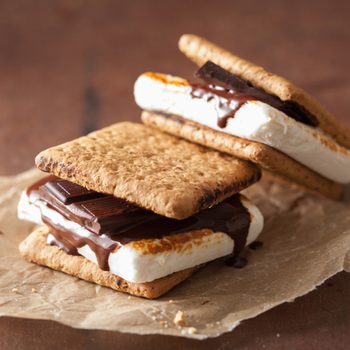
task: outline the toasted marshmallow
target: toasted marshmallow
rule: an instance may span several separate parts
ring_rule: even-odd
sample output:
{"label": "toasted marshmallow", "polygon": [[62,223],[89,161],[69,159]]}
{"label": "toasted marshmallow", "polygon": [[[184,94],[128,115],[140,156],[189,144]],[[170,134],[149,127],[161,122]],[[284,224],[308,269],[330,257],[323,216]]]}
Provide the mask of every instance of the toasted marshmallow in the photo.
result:
{"label": "toasted marshmallow", "polygon": [[[109,255],[108,263],[110,272],[130,282],[138,283],[147,282],[166,276],[172,273],[196,266],[233,253],[234,243],[232,238],[225,233],[203,229],[196,231],[175,234],[158,239],[153,239],[133,241],[118,248]],[[18,217],[27,220],[41,224],[41,213],[53,223],[80,237],[91,237],[96,243],[101,237],[101,244],[108,245],[114,241],[108,241],[108,237],[104,235],[98,236],[76,223],[67,219],[62,215],[49,207],[41,200],[36,200],[35,204],[31,203],[26,193],[24,191],[18,205]],[[250,213],[251,221],[246,242],[247,245],[256,239],[262,230],[263,226],[263,217],[257,207],[246,198],[242,196],[242,203]],[[77,249],[80,255],[97,264],[97,258],[94,252],[87,244]],[[50,233],[46,241],[50,244],[55,240]]]}
{"label": "toasted marshmallow", "polygon": [[268,145],[280,151],[325,177],[336,182],[345,184],[350,182],[350,151],[339,145],[331,138],[325,135],[322,131],[303,124],[289,117],[284,113],[267,104],[260,101],[249,101],[243,104],[235,114],[234,118],[229,118],[225,127],[218,127],[218,120],[237,108],[238,102],[228,100],[210,91],[201,94],[201,98],[196,97],[196,90],[186,80],[168,75],[153,73],[145,73],[138,78],[135,84],[134,91],[136,103],[143,109],[177,115],[197,123],[228,134]]}

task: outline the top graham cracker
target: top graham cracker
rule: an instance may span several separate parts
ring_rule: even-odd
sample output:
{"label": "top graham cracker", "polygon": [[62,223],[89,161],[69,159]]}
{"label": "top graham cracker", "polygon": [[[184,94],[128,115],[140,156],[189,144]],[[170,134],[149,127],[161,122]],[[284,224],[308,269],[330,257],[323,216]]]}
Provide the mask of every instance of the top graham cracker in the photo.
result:
{"label": "top graham cracker", "polygon": [[209,149],[161,132],[141,124],[126,122],[121,122],[63,144],[48,149],[40,153],[36,158],[36,165],[40,169],[95,191],[115,196],[124,199],[141,207],[170,218],[183,219],[203,209],[207,208],[240,191],[257,181],[260,177],[260,171],[254,164]]}

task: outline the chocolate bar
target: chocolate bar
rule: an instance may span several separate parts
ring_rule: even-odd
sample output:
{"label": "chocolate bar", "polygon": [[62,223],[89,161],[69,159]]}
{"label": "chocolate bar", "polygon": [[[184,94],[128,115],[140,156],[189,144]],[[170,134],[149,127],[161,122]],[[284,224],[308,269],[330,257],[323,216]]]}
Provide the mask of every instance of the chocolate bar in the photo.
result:
{"label": "chocolate bar", "polygon": [[[101,234],[113,230],[121,228],[130,223],[134,223],[144,219],[145,215],[145,211],[141,210],[137,207],[113,196],[101,194],[95,191],[87,190],[83,187],[68,181],[58,179],[49,181],[39,187],[39,196],[43,199],[53,208],[69,219],[87,228],[91,231],[97,234]],[[32,191],[36,190],[34,187]]]}

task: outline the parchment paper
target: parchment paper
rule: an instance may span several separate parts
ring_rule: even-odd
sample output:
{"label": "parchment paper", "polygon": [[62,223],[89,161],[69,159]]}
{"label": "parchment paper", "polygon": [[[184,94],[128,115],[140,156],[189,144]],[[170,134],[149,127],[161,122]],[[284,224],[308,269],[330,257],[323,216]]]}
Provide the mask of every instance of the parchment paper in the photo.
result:
{"label": "parchment paper", "polygon": [[[163,297],[154,301],[133,297],[82,281],[62,273],[28,263],[20,257],[16,247],[34,226],[16,219],[16,206],[21,190],[42,175],[34,169],[14,177],[0,177],[0,315],[53,320],[78,328],[113,330],[141,334],[162,334],[182,336],[200,339],[217,336],[233,329],[243,320],[253,317],[279,304],[292,300],[309,292],[328,278],[344,269],[350,271],[350,204],[338,203],[316,197],[266,181],[255,185],[245,192],[261,209],[265,217],[265,226],[261,239],[264,243],[263,249],[255,251],[247,250],[248,265],[242,269],[227,267],[219,260],[211,264]],[[178,327],[172,322],[178,310],[185,311],[186,327]]]}

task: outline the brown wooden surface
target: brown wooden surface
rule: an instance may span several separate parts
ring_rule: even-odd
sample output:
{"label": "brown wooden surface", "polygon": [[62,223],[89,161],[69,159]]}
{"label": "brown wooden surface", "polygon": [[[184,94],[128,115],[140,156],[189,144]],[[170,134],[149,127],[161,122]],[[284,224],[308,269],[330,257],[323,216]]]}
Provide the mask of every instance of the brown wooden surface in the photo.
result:
{"label": "brown wooden surface", "polygon": [[[177,39],[183,31],[197,33],[209,38],[241,55],[291,79],[309,91],[344,122],[350,123],[349,97],[350,93],[349,74],[350,6],[348,1],[301,1],[173,1],[20,1],[0,1],[0,175],[14,174],[33,165],[33,156],[42,149],[120,120],[139,120],[139,111],[133,102],[132,87],[137,75],[147,70],[156,70],[190,77],[195,67],[177,51]],[[127,348],[150,349],[158,348],[210,349],[348,349],[350,345],[350,276],[343,273],[334,277],[315,291],[293,303],[282,305],[246,322],[233,332],[204,342],[158,336],[137,336],[113,332],[76,330],[53,322],[0,318],[0,349],[122,349]]]}

